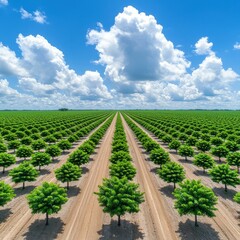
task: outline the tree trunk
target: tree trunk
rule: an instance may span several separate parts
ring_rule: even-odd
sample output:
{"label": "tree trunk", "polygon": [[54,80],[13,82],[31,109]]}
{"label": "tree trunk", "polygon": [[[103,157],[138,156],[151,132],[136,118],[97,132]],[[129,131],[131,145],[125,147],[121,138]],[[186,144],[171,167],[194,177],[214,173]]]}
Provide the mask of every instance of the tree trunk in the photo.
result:
{"label": "tree trunk", "polygon": [[25,182],[23,182],[23,185],[22,189],[25,189]]}
{"label": "tree trunk", "polygon": [[176,183],[174,181],[174,190],[176,187]]}
{"label": "tree trunk", "polygon": [[221,162],[221,157],[219,157],[219,162]]}
{"label": "tree trunk", "polygon": [[185,161],[187,161],[187,156],[185,156]]}
{"label": "tree trunk", "polygon": [[39,172],[41,170],[41,166],[39,164]]}
{"label": "tree trunk", "polygon": [[44,225],[48,225],[48,221],[49,217],[48,219],[48,213],[46,213],[46,224]]}
{"label": "tree trunk", "polygon": [[120,215],[118,215],[118,226],[121,226],[121,222]]}
{"label": "tree trunk", "polygon": [[3,170],[2,172],[4,175],[5,171],[5,167],[3,167]]}
{"label": "tree trunk", "polygon": [[203,173],[205,173],[205,168],[203,168]]}
{"label": "tree trunk", "polygon": [[199,226],[197,220],[197,215],[195,215],[195,227],[198,227]]}
{"label": "tree trunk", "polygon": [[69,181],[67,181],[67,189],[69,189]]}
{"label": "tree trunk", "polygon": [[225,192],[227,192],[227,184],[225,182]]}
{"label": "tree trunk", "polygon": [[240,166],[237,166],[238,172],[239,174],[239,168]]}

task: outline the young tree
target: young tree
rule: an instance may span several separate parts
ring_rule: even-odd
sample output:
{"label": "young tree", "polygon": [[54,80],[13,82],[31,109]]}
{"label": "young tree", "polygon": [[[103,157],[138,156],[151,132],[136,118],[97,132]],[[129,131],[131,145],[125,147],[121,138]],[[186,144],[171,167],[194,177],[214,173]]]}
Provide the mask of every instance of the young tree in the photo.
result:
{"label": "young tree", "polygon": [[56,145],[52,145],[47,147],[45,152],[51,156],[52,158],[53,160],[54,158],[55,157],[60,156],[62,152],[60,148]]}
{"label": "young tree", "polygon": [[143,143],[143,146],[147,152],[151,152],[153,149],[156,149],[160,147],[159,144],[154,141],[150,139],[150,140],[147,141]]}
{"label": "young tree", "polygon": [[59,187],[59,185],[52,183],[44,182],[42,185],[34,189],[27,197],[28,202],[29,206],[32,210],[32,214],[38,213],[42,213],[46,214],[46,225],[48,225],[48,216],[54,213],[58,213],[61,208],[62,205],[68,201],[66,191],[64,188]]}
{"label": "young tree", "polygon": [[172,140],[174,141],[170,142],[169,146],[168,144],[169,148],[170,149],[174,149],[176,152],[177,154],[178,149],[181,145],[181,143],[177,140]]}
{"label": "young tree", "polygon": [[229,152],[229,151],[225,146],[219,145],[221,146],[214,147],[211,151],[211,152],[213,155],[218,157],[219,158],[219,162],[221,162],[221,157],[226,157]]}
{"label": "young tree", "polygon": [[193,160],[194,165],[198,166],[203,168],[203,172],[205,173],[205,169],[212,168],[215,162],[214,161],[212,157],[211,158],[208,154],[202,153],[200,153],[194,156],[194,162]]}
{"label": "young tree", "polygon": [[185,180],[185,181],[179,184],[180,188],[175,189],[173,193],[176,199],[175,203],[175,207],[178,211],[181,216],[184,215],[191,214],[195,215],[195,226],[198,226],[197,217],[198,216],[204,216],[213,217],[215,216],[214,211],[218,209],[215,206],[217,202],[217,197],[216,197],[211,189],[203,185],[200,180]]}
{"label": "young tree", "polygon": [[186,140],[186,144],[190,146],[195,146],[197,142],[198,141],[196,137],[192,136],[188,137],[188,139]]}
{"label": "young tree", "polygon": [[110,169],[110,176],[112,177],[114,176],[120,178],[126,177],[128,180],[132,180],[136,174],[136,170],[133,166],[130,161],[124,160],[122,161],[120,161],[114,164],[111,164]]}
{"label": "young tree", "polygon": [[197,149],[203,152],[209,151],[211,148],[211,146],[209,142],[205,140],[201,140],[197,142],[196,145]]}
{"label": "young tree", "polygon": [[234,141],[226,141],[225,144],[224,144],[229,151],[234,152],[238,150],[239,150],[238,144]]}
{"label": "young tree", "polygon": [[222,144],[223,144],[223,142],[222,138],[216,137],[212,137],[210,141],[212,145],[219,146]]}
{"label": "young tree", "polygon": [[69,162],[67,162],[64,164],[59,168],[55,170],[55,175],[57,179],[58,180],[64,183],[67,182],[67,189],[69,189],[69,182],[78,180],[81,176],[82,173],[81,168],[80,168],[76,165],[73,164]]}
{"label": "young tree", "polygon": [[132,160],[131,157],[128,152],[122,151],[117,151],[119,152],[115,152],[111,155],[110,160],[110,162],[114,164],[120,161],[130,161]]}
{"label": "young tree", "polygon": [[26,159],[26,158],[31,156],[33,152],[33,151],[30,147],[23,145],[21,146],[17,149],[16,156],[22,158]]}
{"label": "young tree", "polygon": [[236,193],[233,199],[234,201],[240,204],[240,192]]}
{"label": "young tree", "polygon": [[120,217],[127,212],[131,213],[135,213],[139,211],[139,206],[144,200],[143,193],[138,190],[139,185],[128,181],[127,178],[120,179],[116,177],[113,177],[109,179],[103,179],[103,184],[99,188],[99,192],[95,192],[98,196],[98,200],[103,209],[104,212],[109,213],[112,218],[115,214],[118,216],[118,226],[120,226]]}
{"label": "young tree", "polygon": [[78,149],[79,149],[89,154],[89,155],[93,153],[94,152],[94,148],[90,143],[86,142],[82,144]]}
{"label": "young tree", "polygon": [[33,154],[31,160],[32,165],[36,167],[37,166],[39,167],[39,171],[41,170],[41,166],[47,165],[51,163],[52,160],[51,159],[50,155],[48,153],[42,152],[37,152]]}
{"label": "young tree", "polygon": [[23,162],[17,167],[16,167],[10,171],[9,175],[12,177],[13,182],[18,183],[22,182],[23,184],[23,190],[25,187],[25,182],[28,181],[35,181],[39,173],[38,172],[33,166],[33,165],[28,162]]}
{"label": "young tree", "polygon": [[0,153],[8,152],[7,151],[7,147],[4,145],[6,144],[0,143]]}
{"label": "young tree", "polygon": [[7,202],[11,201],[15,196],[13,188],[8,184],[7,185],[4,181],[0,181],[0,206],[4,206]]}
{"label": "young tree", "polygon": [[178,183],[184,180],[185,178],[185,173],[184,169],[180,164],[173,162],[169,162],[161,166],[163,167],[159,169],[158,170],[157,172],[160,178],[161,178],[168,183],[173,183],[174,185],[174,190],[176,186],[176,183]]}
{"label": "young tree", "polygon": [[240,184],[240,180],[237,171],[233,170],[231,170],[228,164],[224,164],[213,167],[209,172],[211,177],[213,181],[218,183],[221,182],[225,185],[225,192],[227,192],[227,185],[232,185],[230,186],[236,187],[236,185]]}
{"label": "young tree", "polygon": [[229,153],[227,156],[227,163],[232,166],[236,166],[238,170],[238,174],[239,173],[240,161],[240,152],[232,152],[233,153]]}
{"label": "young tree", "polygon": [[32,145],[32,149],[37,151],[41,151],[39,150],[46,148],[47,145],[45,141],[41,139],[40,139],[33,141],[31,147]]}
{"label": "young tree", "polygon": [[27,145],[31,145],[32,141],[33,140],[29,137],[25,137],[21,139],[21,144]]}
{"label": "young tree", "polygon": [[62,140],[57,144],[62,151],[63,149],[63,153],[65,150],[69,150],[72,146],[72,144],[67,140]]}
{"label": "young tree", "polygon": [[19,140],[13,140],[9,142],[8,145],[8,149],[10,150],[14,150],[14,154],[15,152],[15,151],[21,144]]}
{"label": "young tree", "polygon": [[164,149],[160,148],[157,148],[152,150],[150,156],[150,160],[154,162],[156,164],[160,165],[160,169],[161,167],[161,165],[166,163],[170,161],[170,158],[168,152],[167,153]]}
{"label": "young tree", "polygon": [[113,146],[112,147],[112,152],[114,153],[119,151],[123,151],[128,152],[128,145],[125,143],[119,143]]}
{"label": "young tree", "polygon": [[15,163],[16,163],[16,159],[15,156],[12,155],[7,153],[0,153],[0,166],[3,167],[3,172],[2,170],[3,174],[5,172],[5,168],[10,166]]}
{"label": "young tree", "polygon": [[89,155],[85,152],[81,150],[77,150],[75,151],[71,154],[70,155],[68,159],[68,161],[72,163],[73,164],[78,165],[80,167],[81,165],[89,162]]}
{"label": "young tree", "polygon": [[187,161],[187,157],[192,157],[194,153],[194,151],[192,147],[187,145],[181,145],[179,148],[179,154],[180,156],[184,156],[186,161]]}

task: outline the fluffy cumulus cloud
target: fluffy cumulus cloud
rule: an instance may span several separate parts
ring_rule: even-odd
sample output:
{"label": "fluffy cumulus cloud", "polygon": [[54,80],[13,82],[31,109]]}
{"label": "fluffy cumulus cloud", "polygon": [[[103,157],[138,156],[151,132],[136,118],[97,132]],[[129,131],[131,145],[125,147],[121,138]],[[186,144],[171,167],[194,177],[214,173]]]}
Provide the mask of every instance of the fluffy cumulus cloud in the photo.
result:
{"label": "fluffy cumulus cloud", "polygon": [[26,10],[22,7],[21,7],[19,11],[21,15],[21,18],[24,19],[29,19],[41,24],[47,23],[46,20],[47,17],[46,16],[44,12],[40,12],[39,10],[34,11],[31,13]]}
{"label": "fluffy cumulus cloud", "polygon": [[212,42],[208,42],[208,37],[202,37],[202,38],[198,40],[198,41],[195,45],[196,50],[194,51],[199,55],[205,55],[211,53],[212,53],[211,47],[212,49],[213,44]]}
{"label": "fluffy cumulus cloud", "polygon": [[240,42],[239,44],[238,42],[234,44],[234,49],[240,50]]}
{"label": "fluffy cumulus cloud", "polygon": [[4,6],[8,5],[8,0],[0,0],[0,5],[6,5]]}

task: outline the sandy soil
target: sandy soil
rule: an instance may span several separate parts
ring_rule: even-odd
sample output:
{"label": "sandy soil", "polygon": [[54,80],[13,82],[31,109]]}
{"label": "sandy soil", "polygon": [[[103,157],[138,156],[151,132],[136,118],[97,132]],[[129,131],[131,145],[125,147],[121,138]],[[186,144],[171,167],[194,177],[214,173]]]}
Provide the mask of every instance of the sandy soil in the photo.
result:
{"label": "sandy soil", "polygon": [[[228,194],[225,193],[222,185],[213,182],[207,174],[208,173],[203,174],[202,170],[192,164],[192,159],[190,158],[187,162],[174,152],[169,150],[166,145],[161,142],[152,134],[148,131],[135,122],[139,127],[147,133],[150,137],[156,141],[166,150],[170,153],[170,158],[174,161],[182,164],[186,172],[186,177],[190,179],[201,179],[204,184],[212,189],[219,198],[217,206],[218,209],[215,213],[217,216],[211,219],[206,217],[199,217],[199,228],[195,228],[192,216],[187,217],[187,216],[180,217],[174,208],[173,196],[172,193],[173,187],[165,183],[158,177],[156,173],[157,165],[149,161],[148,162],[149,171],[151,171],[155,177],[155,181],[158,181],[159,190],[167,201],[166,209],[168,207],[168,211],[171,216],[172,220],[171,224],[173,229],[179,234],[179,239],[240,239],[239,205],[231,200],[235,193],[240,190],[238,185],[238,188],[229,187]],[[146,157],[149,157],[145,151]]]}

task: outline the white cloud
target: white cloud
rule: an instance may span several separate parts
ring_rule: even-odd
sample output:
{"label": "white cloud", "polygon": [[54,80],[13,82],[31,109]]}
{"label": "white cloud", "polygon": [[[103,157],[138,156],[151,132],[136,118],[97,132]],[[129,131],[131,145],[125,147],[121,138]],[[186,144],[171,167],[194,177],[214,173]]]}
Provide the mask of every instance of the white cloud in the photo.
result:
{"label": "white cloud", "polygon": [[195,45],[196,50],[194,51],[199,55],[206,55],[212,53],[211,47],[212,49],[213,44],[212,42],[208,42],[208,37],[202,37],[202,38],[198,40],[198,41]]}
{"label": "white cloud", "polygon": [[8,5],[8,0],[0,0],[0,5],[6,5],[4,6]]}
{"label": "white cloud", "polygon": [[21,7],[19,11],[21,15],[22,19],[30,19],[38,23],[42,24],[47,23],[46,21],[46,17],[45,13],[41,12],[37,10],[32,13],[28,12],[28,11]]}
{"label": "white cloud", "polygon": [[88,44],[96,44],[96,49],[99,53],[99,59],[97,62],[105,66],[105,74],[111,79],[116,82],[141,81],[154,81],[162,79],[164,81],[170,81],[178,78],[185,73],[190,64],[185,58],[183,52],[175,48],[172,42],[167,40],[162,32],[162,26],[157,23],[155,18],[150,15],[148,16],[144,13],[140,13],[133,7],[129,6],[124,9],[123,13],[120,13],[116,16],[114,25],[111,27],[110,31],[106,31],[101,27],[100,31],[92,30],[88,33]]}
{"label": "white cloud", "polygon": [[240,43],[236,42],[234,45],[234,49],[236,49],[240,50]]}

